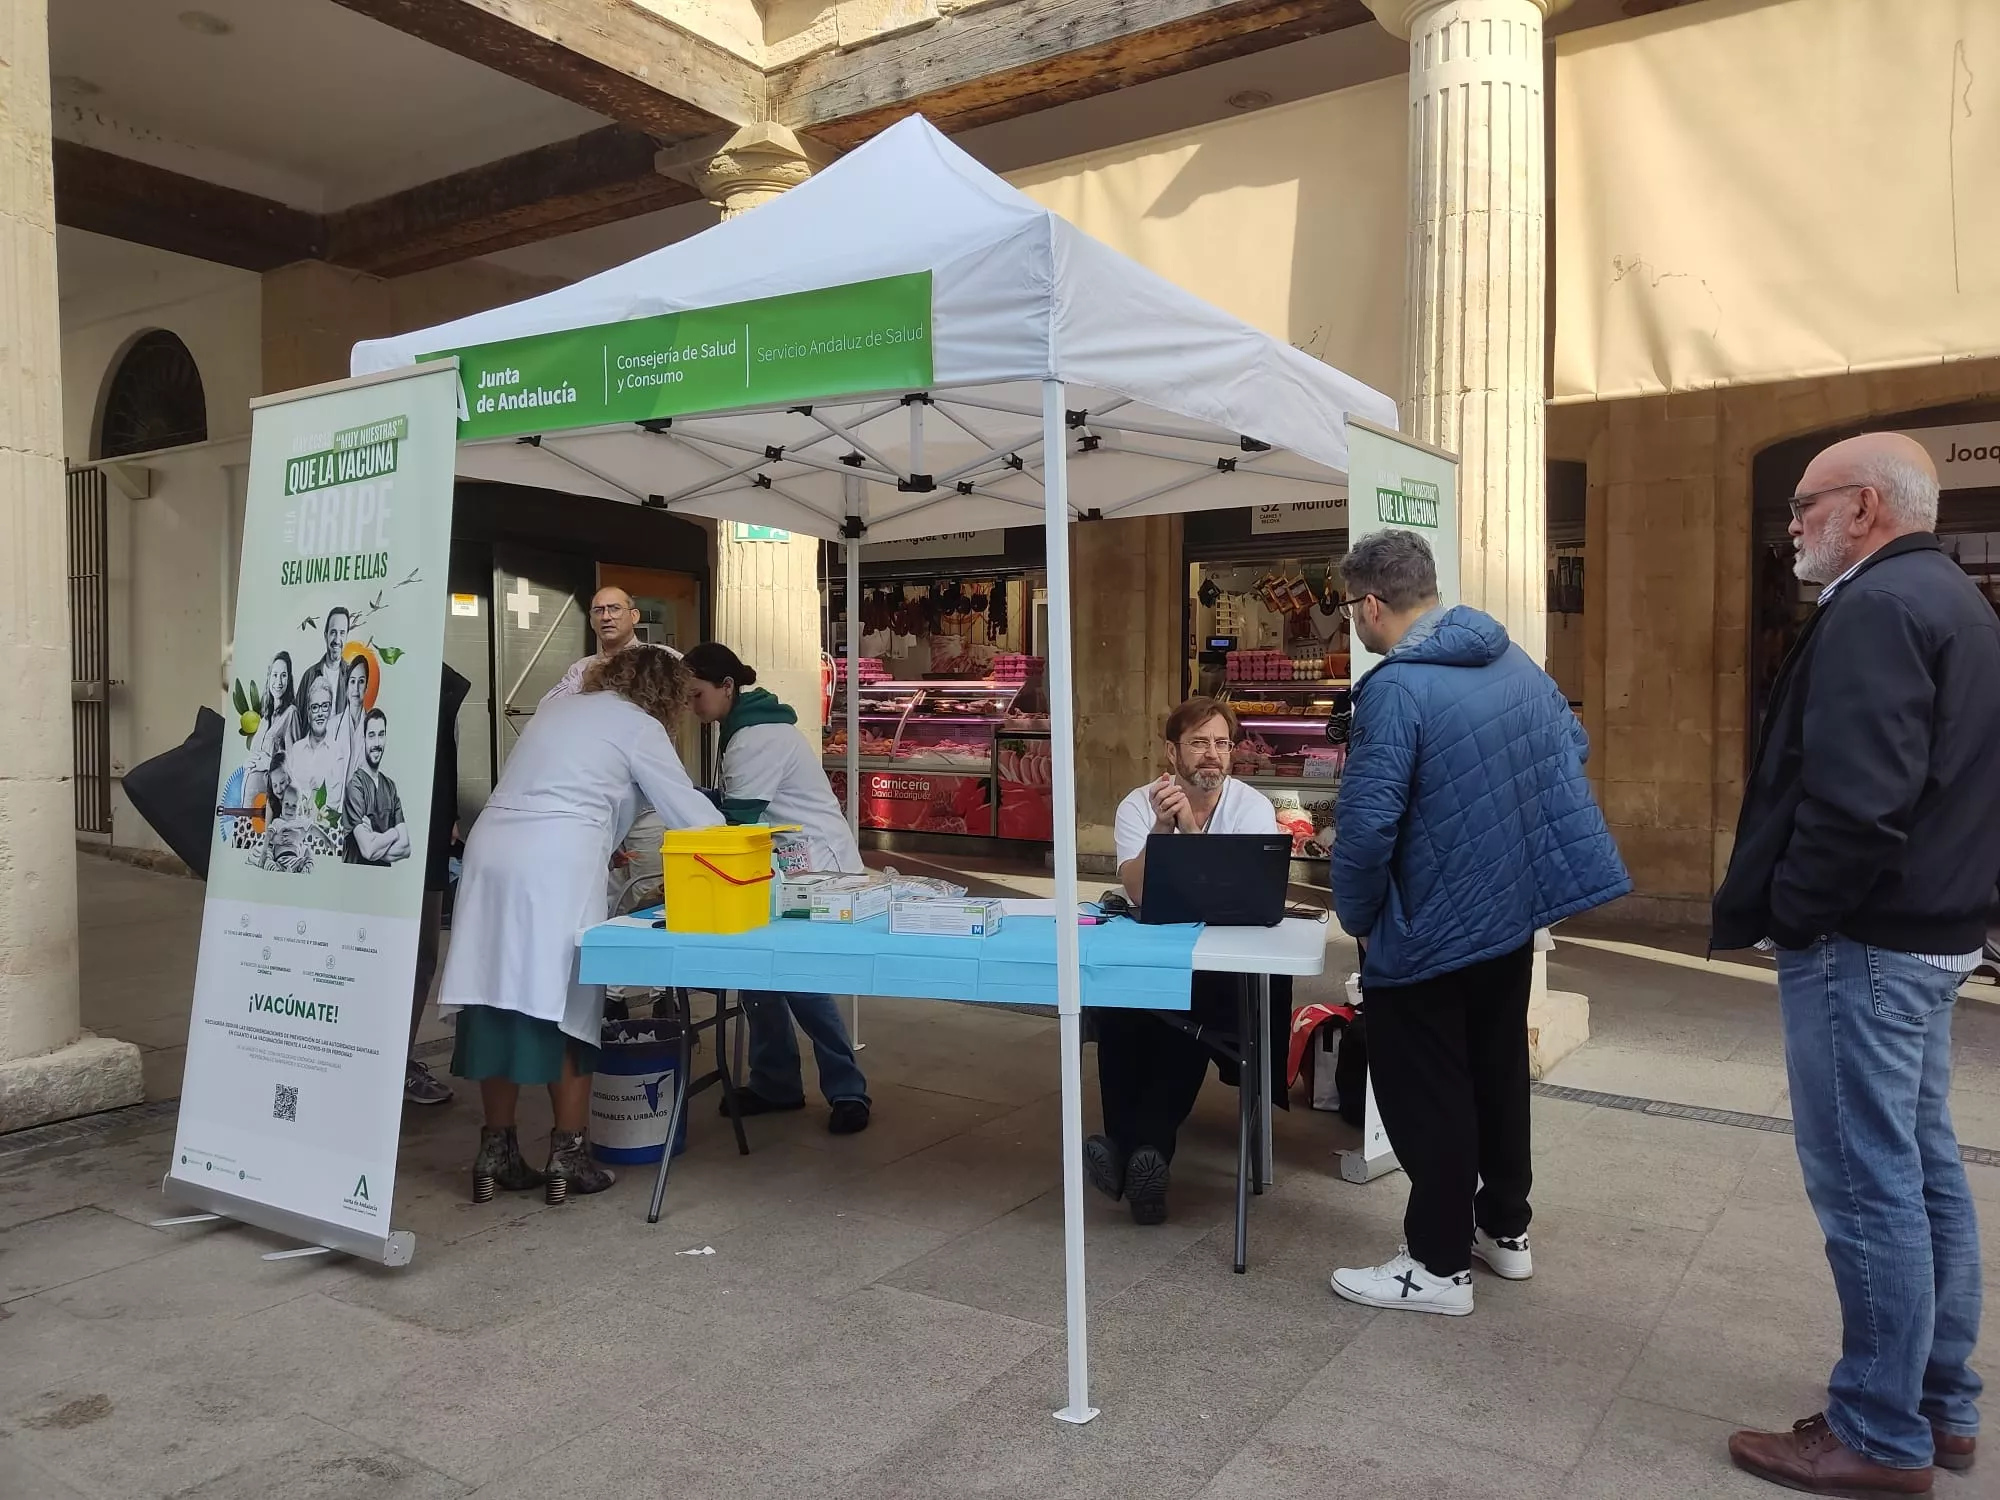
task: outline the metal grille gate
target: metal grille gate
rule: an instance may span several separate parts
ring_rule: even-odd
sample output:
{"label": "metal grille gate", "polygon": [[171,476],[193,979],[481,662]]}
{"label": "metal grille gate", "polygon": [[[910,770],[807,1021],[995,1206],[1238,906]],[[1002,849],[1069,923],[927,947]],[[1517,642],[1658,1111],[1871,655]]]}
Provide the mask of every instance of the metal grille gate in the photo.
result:
{"label": "metal grille gate", "polygon": [[109,707],[107,481],[101,469],[69,469],[67,478],[68,597],[72,654],[72,709],[75,824],[77,831],[104,834],[111,832],[111,768]]}

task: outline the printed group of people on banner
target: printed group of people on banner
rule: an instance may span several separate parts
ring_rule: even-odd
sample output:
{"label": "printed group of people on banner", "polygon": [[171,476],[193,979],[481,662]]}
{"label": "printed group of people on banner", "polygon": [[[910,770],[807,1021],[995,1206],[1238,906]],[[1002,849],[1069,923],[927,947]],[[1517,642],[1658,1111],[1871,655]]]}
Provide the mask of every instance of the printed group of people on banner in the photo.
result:
{"label": "printed group of people on banner", "polygon": [[413,845],[396,783],[384,769],[390,730],[387,711],[379,705],[383,657],[372,645],[350,641],[354,615],[345,606],[333,606],[323,618],[324,655],[297,672],[289,650],[271,656],[260,693],[236,688],[239,731],[249,743],[239,803],[254,827],[261,823],[261,837],[249,845],[251,862],[269,869],[305,874],[318,858],[336,858],[353,865],[387,867],[410,857]]}

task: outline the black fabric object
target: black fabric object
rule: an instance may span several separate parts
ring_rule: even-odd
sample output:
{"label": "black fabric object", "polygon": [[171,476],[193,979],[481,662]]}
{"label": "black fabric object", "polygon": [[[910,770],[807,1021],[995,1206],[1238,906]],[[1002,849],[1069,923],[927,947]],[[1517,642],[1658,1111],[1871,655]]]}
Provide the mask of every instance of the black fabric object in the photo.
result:
{"label": "black fabric object", "polygon": [[1518,950],[1411,986],[1369,988],[1365,993],[1370,1065],[1378,1111],[1411,1188],[1404,1223],[1408,1251],[1434,1275],[1450,1276],[1470,1269],[1474,1226],[1499,1239],[1525,1235],[1531,1218],[1530,1087],[1527,1024],[1533,957],[1532,942]]}
{"label": "black fabric object", "polygon": [[1338,1114],[1342,1121],[1355,1129],[1365,1125],[1365,1096],[1368,1068],[1368,1047],[1365,1006],[1342,1031],[1335,1066],[1335,1085],[1339,1101]]}
{"label": "black fabric object", "polygon": [[[1224,1083],[1234,1085],[1241,1073],[1236,1064],[1223,1061],[1204,1042],[1149,1011],[1094,1007],[1089,1013],[1095,1029],[1105,1132],[1125,1156],[1142,1146],[1152,1146],[1171,1162],[1179,1127],[1190,1115],[1212,1059]],[[1239,987],[1250,981],[1238,975],[1198,972],[1193,975],[1189,1019],[1235,1043]],[[1273,1103],[1289,1108],[1289,1093],[1284,1080],[1291,1013],[1291,980],[1286,976],[1273,976],[1270,1049]]]}
{"label": "black fabric object", "polygon": [[1908,953],[1961,954],[1978,950],[1987,937],[2000,861],[2000,617],[1931,533],[1901,537],[1872,554],[1811,619],[1779,670],[1745,790],[1729,871],[1713,902],[1711,945],[1717,949],[1749,948],[1765,938],[1793,950],[1836,932],[1860,943]]}
{"label": "black fabric object", "polygon": [[472,684],[449,665],[440,665],[440,704],[426,857],[424,890],[428,893],[442,893],[447,889],[454,827],[458,818],[457,717]]}
{"label": "black fabric object", "polygon": [[122,780],[128,802],[198,878],[207,879],[211,851],[217,839],[215,807],[220,780],[225,721],[214,709],[199,708],[192,731],[181,744],[128,769]]}

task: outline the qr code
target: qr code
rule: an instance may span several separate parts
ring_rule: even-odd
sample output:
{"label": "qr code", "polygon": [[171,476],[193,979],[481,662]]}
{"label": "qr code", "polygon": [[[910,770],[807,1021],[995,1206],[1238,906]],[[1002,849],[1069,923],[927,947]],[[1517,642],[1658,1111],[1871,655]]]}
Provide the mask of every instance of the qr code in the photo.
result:
{"label": "qr code", "polygon": [[297,1118],[298,1096],[298,1086],[280,1083],[276,1085],[272,1118],[283,1121],[295,1122]]}

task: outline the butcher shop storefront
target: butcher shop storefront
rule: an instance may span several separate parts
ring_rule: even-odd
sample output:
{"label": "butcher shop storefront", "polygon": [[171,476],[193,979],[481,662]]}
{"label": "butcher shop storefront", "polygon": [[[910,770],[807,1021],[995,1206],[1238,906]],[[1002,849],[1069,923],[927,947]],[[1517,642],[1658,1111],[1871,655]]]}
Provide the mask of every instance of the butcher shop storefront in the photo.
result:
{"label": "butcher shop storefront", "polygon": [[[1038,855],[1053,837],[1047,692],[1042,647],[1046,632],[1046,581],[1042,529],[1026,527],[864,545],[858,618],[860,636],[860,824],[865,845],[947,853],[990,852]],[[823,744],[827,774],[844,806],[847,800],[846,581],[837,549],[827,547],[823,569],[829,710]]]}

